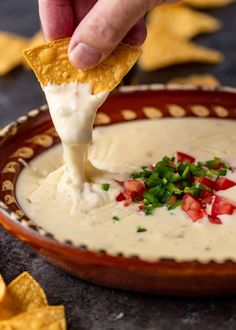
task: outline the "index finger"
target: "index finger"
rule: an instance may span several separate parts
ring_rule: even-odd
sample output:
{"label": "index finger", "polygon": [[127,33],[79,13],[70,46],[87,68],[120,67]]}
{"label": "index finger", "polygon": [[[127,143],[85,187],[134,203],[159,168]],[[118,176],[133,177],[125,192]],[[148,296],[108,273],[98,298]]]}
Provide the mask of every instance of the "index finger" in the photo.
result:
{"label": "index finger", "polygon": [[70,0],[39,0],[39,12],[42,25],[44,33],[46,40],[53,40],[59,38],[69,37],[73,34],[74,28],[74,21],[73,12]]}

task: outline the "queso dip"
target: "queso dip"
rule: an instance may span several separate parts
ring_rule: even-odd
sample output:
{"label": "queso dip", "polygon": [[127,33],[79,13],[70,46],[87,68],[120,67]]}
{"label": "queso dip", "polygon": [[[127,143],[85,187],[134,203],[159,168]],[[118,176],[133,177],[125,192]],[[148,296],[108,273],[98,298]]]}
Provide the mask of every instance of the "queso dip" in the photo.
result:
{"label": "queso dip", "polygon": [[[205,161],[217,156],[230,163],[232,168],[236,167],[236,123],[227,120],[190,118],[176,119],[168,118],[159,120],[142,120],[113,125],[94,129],[93,136],[93,142],[89,150],[85,150],[85,159],[88,153],[86,177],[80,176],[80,180],[76,182],[71,182],[71,166],[68,170],[68,161],[64,165],[62,146],[58,145],[45,152],[34,160],[22,171],[17,183],[17,198],[19,203],[28,216],[36,223],[52,234],[59,240],[69,240],[78,245],[86,245],[88,249],[95,251],[105,250],[109,255],[116,255],[120,253],[127,257],[136,255],[143,260],[155,261],[161,258],[170,258],[179,261],[197,260],[203,262],[215,261],[222,262],[228,259],[236,260],[236,214],[220,216],[223,225],[215,225],[205,220],[192,222],[180,207],[170,211],[165,207],[158,208],[149,216],[137,211],[137,204],[132,204],[126,207],[115,199],[121,190],[119,180],[126,180],[132,172],[139,170],[142,166],[154,164],[166,155],[173,157],[178,150],[194,156],[198,160]],[[236,186],[218,193],[236,203]],[[227,177],[236,182],[236,174],[231,170]],[[109,190],[100,189],[104,183],[109,185]],[[145,231],[138,231],[137,228],[145,228]],[[90,143],[91,136],[85,142]],[[64,116],[69,116],[65,109]],[[69,145],[74,146],[69,139]],[[99,98],[106,98],[105,94]]]}

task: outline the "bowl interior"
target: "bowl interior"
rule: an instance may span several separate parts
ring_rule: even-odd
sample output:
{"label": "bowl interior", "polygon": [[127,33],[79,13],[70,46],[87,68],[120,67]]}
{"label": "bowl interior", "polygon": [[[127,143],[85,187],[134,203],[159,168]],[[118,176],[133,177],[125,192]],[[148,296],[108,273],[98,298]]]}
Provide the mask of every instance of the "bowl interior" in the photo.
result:
{"label": "bowl interior", "polygon": [[[154,86],[144,86],[125,88],[118,92],[111,95],[99,110],[95,122],[95,126],[108,125],[133,120],[158,118],[160,120],[165,117],[179,118],[190,117],[206,117],[220,118],[236,120],[236,94],[234,90],[223,89],[209,90],[196,88],[181,89],[180,87],[174,86],[168,88],[163,86],[156,85]],[[47,106],[43,106],[39,109],[30,111],[27,116],[20,117],[18,120],[10,124],[0,132],[0,150],[1,154],[0,165],[0,209],[14,221],[26,228],[34,231],[44,236],[54,239],[53,235],[47,232],[38,226],[25,214],[16,200],[15,189],[17,179],[26,162],[27,163],[44,151],[60,142],[56,133],[49,115]],[[65,241],[66,244],[72,243]]]}

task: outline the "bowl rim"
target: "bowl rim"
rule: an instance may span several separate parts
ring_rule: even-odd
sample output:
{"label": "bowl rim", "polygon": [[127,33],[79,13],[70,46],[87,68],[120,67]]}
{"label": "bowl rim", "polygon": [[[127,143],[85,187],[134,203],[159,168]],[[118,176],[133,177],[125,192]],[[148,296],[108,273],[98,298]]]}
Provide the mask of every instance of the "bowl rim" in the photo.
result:
{"label": "bowl rim", "polygon": [[[228,259],[221,262],[210,260],[206,262],[202,262],[198,260],[178,261],[171,259],[162,258],[151,261],[140,258],[136,255],[126,257],[121,253],[114,255],[108,253],[104,250],[91,250],[83,245],[77,245],[69,240],[60,240],[54,237],[55,236],[37,225],[33,228],[32,228],[26,224],[23,225],[20,221],[20,217],[14,212],[13,213],[1,198],[0,201],[0,225],[6,228],[6,230],[12,232],[8,229],[11,225],[15,225],[22,239],[24,237],[23,241],[29,242],[33,239],[34,242],[40,245],[44,244],[51,249],[58,249],[76,252],[77,256],[88,256],[95,260],[102,257],[104,260],[113,262],[118,260],[122,263],[131,262],[137,264],[137,265],[148,266],[160,264],[173,265],[190,265],[194,264],[199,266],[216,265],[236,265],[235,261]],[[200,86],[189,84],[182,85],[178,84],[144,84],[142,85],[121,86],[113,93],[124,94],[136,92],[155,91],[183,91],[222,92],[226,92],[230,94],[236,94],[236,88],[228,86]],[[38,108],[31,110],[25,115],[22,116],[11,122],[4,127],[0,129],[0,141],[8,136],[16,126],[18,127],[29,119],[36,117],[43,112],[48,112],[48,107],[46,103]],[[32,238],[27,239],[28,235]]]}

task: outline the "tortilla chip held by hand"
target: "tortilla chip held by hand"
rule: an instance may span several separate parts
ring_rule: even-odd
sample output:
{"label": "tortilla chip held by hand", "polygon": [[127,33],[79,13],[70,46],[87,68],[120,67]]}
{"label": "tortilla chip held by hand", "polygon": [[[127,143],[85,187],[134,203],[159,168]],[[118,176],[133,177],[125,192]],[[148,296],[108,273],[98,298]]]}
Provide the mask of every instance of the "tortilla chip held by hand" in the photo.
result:
{"label": "tortilla chip held by hand", "polygon": [[50,83],[55,84],[60,84],[73,82],[90,83],[93,89],[93,94],[98,94],[98,93],[111,90],[115,88],[136,62],[141,52],[142,51],[138,48],[123,44],[120,44],[110,56],[96,67],[85,71],[78,69],[71,64],[68,57],[68,47],[70,38],[63,39],[60,39],[34,47],[24,50],[23,54],[35,73],[42,86],[46,86]]}

